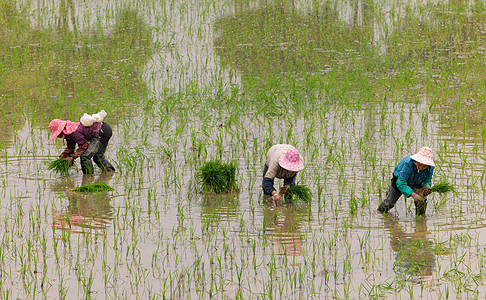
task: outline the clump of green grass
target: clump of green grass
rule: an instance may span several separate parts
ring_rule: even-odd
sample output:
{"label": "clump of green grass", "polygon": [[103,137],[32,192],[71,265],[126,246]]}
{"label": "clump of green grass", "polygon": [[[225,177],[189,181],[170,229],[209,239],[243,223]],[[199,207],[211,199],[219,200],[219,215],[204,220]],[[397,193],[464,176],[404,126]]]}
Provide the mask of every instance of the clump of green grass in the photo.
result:
{"label": "clump of green grass", "polygon": [[454,192],[455,190],[455,188],[449,183],[445,181],[441,181],[443,182],[440,182],[431,187],[431,192],[436,192],[441,194],[451,192],[451,191]]}
{"label": "clump of green grass", "polygon": [[77,187],[72,189],[73,191],[82,192],[96,192],[109,191],[113,191],[114,189],[110,186],[106,184],[102,183],[95,183],[93,184],[89,184]]}
{"label": "clump of green grass", "polygon": [[201,187],[203,192],[211,192],[219,194],[232,192],[237,190],[236,177],[236,166],[232,163],[223,163],[219,161],[207,161],[203,166],[198,169],[197,174],[200,181]]}
{"label": "clump of green grass", "polygon": [[304,185],[294,185],[286,189],[281,189],[280,193],[284,196],[285,202],[292,202],[294,196],[297,201],[300,200],[304,202],[308,203],[311,201],[312,195],[310,188]]}
{"label": "clump of green grass", "polygon": [[55,160],[50,162],[48,166],[49,171],[50,170],[54,170],[55,172],[65,176],[69,176],[69,170],[71,166],[68,160],[64,158],[59,158]]}

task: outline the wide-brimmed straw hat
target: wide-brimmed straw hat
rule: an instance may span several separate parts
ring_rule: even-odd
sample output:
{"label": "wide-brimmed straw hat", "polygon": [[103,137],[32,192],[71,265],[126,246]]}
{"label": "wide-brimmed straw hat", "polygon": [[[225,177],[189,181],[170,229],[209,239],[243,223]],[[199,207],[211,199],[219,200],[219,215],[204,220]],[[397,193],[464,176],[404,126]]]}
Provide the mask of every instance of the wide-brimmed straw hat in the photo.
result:
{"label": "wide-brimmed straw hat", "polygon": [[434,166],[435,168],[435,164],[433,160],[433,150],[428,147],[422,147],[419,151],[419,152],[411,156],[411,160],[412,159],[418,162],[429,166]]}
{"label": "wide-brimmed straw hat", "polygon": [[65,121],[58,119],[54,119],[50,122],[49,127],[50,132],[51,130],[51,134],[49,140],[50,141],[54,140],[63,130],[65,127],[67,123],[67,121]]}
{"label": "wide-brimmed straw hat", "polygon": [[287,152],[280,157],[278,162],[281,167],[287,170],[295,172],[301,171],[304,167],[303,161],[302,161],[299,153],[297,149],[293,148],[288,150],[287,151]]}

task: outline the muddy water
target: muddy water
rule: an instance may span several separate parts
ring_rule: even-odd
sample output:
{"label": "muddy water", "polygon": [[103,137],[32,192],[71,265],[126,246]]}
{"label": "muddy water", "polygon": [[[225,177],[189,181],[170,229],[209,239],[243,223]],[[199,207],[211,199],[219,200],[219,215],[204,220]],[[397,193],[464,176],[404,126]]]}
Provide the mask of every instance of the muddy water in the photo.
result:
{"label": "muddy water", "polygon": [[[433,296],[445,286],[455,287],[446,277],[464,253],[470,253],[482,244],[484,225],[482,191],[468,186],[469,178],[479,177],[483,168],[438,168],[438,178],[447,170],[459,191],[457,195],[431,196],[427,217],[417,221],[410,201],[401,200],[391,214],[385,216],[374,211],[388,183],[390,173],[401,152],[393,143],[397,137],[375,132],[377,143],[364,143],[355,137],[356,131],[379,127],[381,110],[370,118],[366,112],[356,113],[352,119],[341,120],[332,112],[325,118],[336,132],[330,135],[329,128],[315,130],[316,140],[327,140],[326,145],[318,146],[297,140],[308,167],[297,178],[312,188],[314,199],[311,204],[284,205],[277,207],[261,196],[261,170],[265,146],[259,140],[246,149],[229,134],[224,135],[224,159],[237,159],[241,192],[238,196],[204,197],[196,192],[194,154],[184,139],[191,139],[190,133],[182,136],[171,158],[162,151],[155,151],[166,135],[152,132],[141,154],[121,152],[119,148],[136,149],[137,143],[130,144],[121,134],[125,125],[117,126],[106,155],[115,162],[118,171],[111,176],[83,176],[77,165],[68,179],[46,171],[46,160],[62,149],[61,143],[44,144],[45,156],[16,155],[14,147],[2,162],[4,187],[2,204],[5,242],[4,249],[15,249],[4,256],[3,267],[13,273],[22,268],[22,254],[29,260],[25,270],[26,286],[40,285],[45,271],[46,281],[52,287],[43,291],[47,297],[58,295],[61,283],[68,295],[85,295],[83,282],[93,278],[92,290],[99,296],[144,296],[150,293],[175,297],[209,296],[212,287],[219,297],[241,294],[254,298],[270,289],[277,295],[303,297],[310,295],[325,297],[351,295],[380,294],[397,293],[405,297],[410,292]],[[71,188],[93,180],[111,185],[116,190],[107,194],[93,195],[72,192]],[[395,125],[395,129],[415,128],[420,135],[435,136],[438,127],[429,125],[430,132],[422,132],[419,117]],[[269,129],[262,125],[237,128],[250,137],[257,137]],[[388,108],[387,119],[396,119],[397,110],[420,110],[420,106],[393,105]],[[297,138],[303,138],[307,120],[296,120],[294,131]],[[467,266],[480,265],[482,256],[481,252],[467,256]],[[18,286],[11,277],[12,295],[27,295],[24,285]],[[460,155],[449,150],[447,162],[460,165]],[[358,202],[356,212],[351,214],[349,203],[353,198]],[[437,157],[437,164],[447,166],[446,159]],[[136,165],[129,169],[128,153]],[[256,121],[246,117],[242,124],[251,124]],[[322,154],[314,157],[312,153],[317,146]],[[48,132],[44,129],[38,133],[46,139]],[[201,120],[191,125],[197,131]],[[208,156],[218,151],[208,147]],[[331,150],[337,153],[328,161]],[[374,166],[368,163],[378,156]],[[468,155],[478,157],[471,149]],[[222,128],[215,126],[214,135]],[[29,259],[27,249],[34,253]],[[441,149],[439,143],[434,148]]]}
{"label": "muddy water", "polygon": [[[457,119],[463,103],[455,106],[451,95],[457,95],[472,106],[482,89],[472,96],[455,81],[444,100],[444,86],[428,86],[426,78],[409,65],[411,77],[401,76],[399,71],[362,70],[363,78],[352,72],[368,53],[343,37],[357,36],[358,44],[378,41],[365,35],[373,31],[366,24],[382,24],[361,11],[361,2],[317,11],[318,16],[326,12],[342,38],[333,45],[325,35],[319,42],[334,48],[309,51],[302,45],[288,45],[278,38],[269,45],[251,46],[247,40],[218,39],[212,27],[214,19],[238,27],[231,18],[269,14],[256,3],[249,5],[172,2],[161,6],[140,6],[142,19],[160,30],[154,36],[165,44],[151,56],[126,66],[127,74],[112,66],[105,66],[125,76],[110,79],[97,86],[114,131],[106,155],[118,171],[110,176],[99,173],[84,177],[77,162],[68,178],[47,171],[47,164],[65,148],[61,141],[48,142],[48,120],[59,117],[75,119],[98,108],[90,94],[80,95],[74,109],[70,93],[58,97],[53,106],[26,106],[50,91],[48,84],[38,86],[37,97],[24,95],[10,84],[1,87],[20,94],[19,101],[27,120],[14,116],[16,126],[3,126],[5,142],[0,162],[1,204],[0,284],[2,297],[71,298],[332,298],[421,297],[425,298],[485,296],[482,285],[486,220],[484,216],[484,141],[479,133],[483,127],[467,122],[476,119],[480,105],[466,111],[465,119]],[[375,211],[387,188],[394,165],[403,157],[413,153],[425,144],[436,150],[436,179],[447,179],[458,189],[456,194],[430,196],[426,218],[416,218],[412,201],[401,199],[389,215]],[[303,156],[307,166],[298,176],[298,183],[309,185],[313,193],[313,203],[276,206],[261,195],[261,176],[265,152],[271,144],[283,142],[294,144]],[[203,196],[199,192],[196,170],[208,158],[236,161],[240,191],[237,195]],[[70,189],[88,182],[103,182],[115,188],[113,192],[97,194],[76,193]],[[279,9],[289,22],[307,24],[301,13],[313,8],[300,3]],[[105,9],[75,7],[77,21],[91,14],[107,17],[110,5]],[[281,87],[268,69],[285,75]],[[447,70],[425,69],[441,78],[447,76]],[[396,46],[391,42],[380,48],[380,54]],[[314,83],[308,73],[325,74]],[[238,85],[240,90],[227,92],[239,100],[227,96],[224,91]],[[100,76],[80,84],[100,83]],[[345,32],[350,24],[366,25]],[[33,24],[49,24],[48,16]],[[110,91],[117,95],[118,102],[110,101]],[[135,83],[138,89],[121,88]],[[226,32],[215,23],[220,36]],[[85,64],[97,66],[95,62],[86,59]],[[127,75],[142,72],[142,78]],[[339,65],[350,66],[341,73]],[[277,55],[260,56],[266,51]]]}

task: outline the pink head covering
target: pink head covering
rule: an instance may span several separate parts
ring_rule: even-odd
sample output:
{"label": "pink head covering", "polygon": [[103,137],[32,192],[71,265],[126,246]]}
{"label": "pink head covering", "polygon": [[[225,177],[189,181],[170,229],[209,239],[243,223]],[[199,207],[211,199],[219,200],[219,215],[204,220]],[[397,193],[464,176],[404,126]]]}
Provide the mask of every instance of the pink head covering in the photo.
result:
{"label": "pink head covering", "polygon": [[287,152],[280,157],[278,162],[281,167],[287,170],[295,172],[301,171],[304,167],[303,161],[301,160],[300,155],[297,149],[293,148],[288,150],[287,151]]}
{"label": "pink head covering", "polygon": [[419,152],[411,156],[411,160],[412,159],[418,162],[429,166],[434,166],[435,168],[435,164],[433,160],[433,151],[428,147],[422,147],[419,151]]}
{"label": "pink head covering", "polygon": [[51,133],[49,140],[50,141],[54,140],[61,132],[65,134],[66,135],[68,135],[76,131],[80,123],[78,122],[72,122],[68,120],[66,121],[58,119],[54,119],[50,122],[49,127],[49,131],[50,129]]}

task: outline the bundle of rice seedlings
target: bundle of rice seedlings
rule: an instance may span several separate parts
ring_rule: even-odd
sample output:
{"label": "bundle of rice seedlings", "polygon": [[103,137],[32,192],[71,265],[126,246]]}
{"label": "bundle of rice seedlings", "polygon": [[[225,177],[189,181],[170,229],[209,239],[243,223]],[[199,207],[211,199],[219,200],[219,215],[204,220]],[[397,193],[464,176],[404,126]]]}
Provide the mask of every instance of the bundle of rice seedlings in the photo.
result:
{"label": "bundle of rice seedlings", "polygon": [[293,197],[295,196],[296,201],[300,200],[304,202],[308,203],[311,201],[312,195],[310,190],[311,189],[304,185],[293,185],[287,189],[281,188],[280,190],[280,194],[284,196],[285,203],[286,202],[292,202]]}
{"label": "bundle of rice seedlings", "polygon": [[71,166],[68,160],[64,158],[59,158],[55,160],[50,162],[48,166],[49,171],[50,170],[54,170],[55,172],[65,176],[69,176],[69,169]]}
{"label": "bundle of rice seedlings", "polygon": [[418,194],[423,197],[425,197],[432,193],[432,192],[436,192],[440,194],[447,193],[451,191],[454,192],[455,188],[449,183],[445,181],[441,181],[430,188],[424,187],[419,190]]}
{"label": "bundle of rice seedlings", "polygon": [[72,189],[73,191],[82,192],[96,192],[109,191],[113,191],[114,189],[108,185],[103,183],[96,183],[92,184],[89,184],[77,187]]}
{"label": "bundle of rice seedlings", "polygon": [[208,161],[203,166],[198,169],[197,173],[203,192],[210,192],[219,194],[231,192],[237,190],[236,177],[236,166],[232,163],[223,163],[219,161]]}
{"label": "bundle of rice seedlings", "polygon": [[449,183],[445,181],[441,181],[443,182],[440,182],[431,187],[431,192],[436,192],[441,194],[451,192],[451,191],[454,192],[455,190],[455,188]]}

